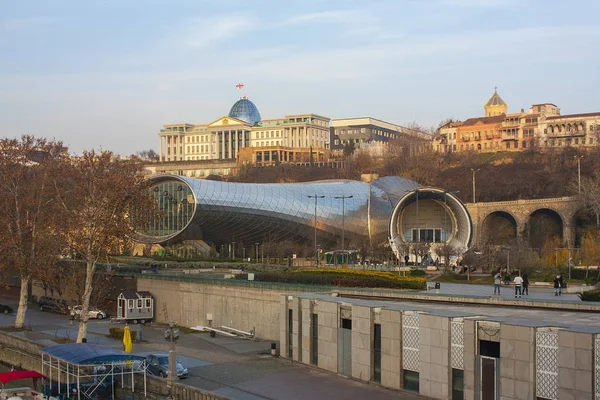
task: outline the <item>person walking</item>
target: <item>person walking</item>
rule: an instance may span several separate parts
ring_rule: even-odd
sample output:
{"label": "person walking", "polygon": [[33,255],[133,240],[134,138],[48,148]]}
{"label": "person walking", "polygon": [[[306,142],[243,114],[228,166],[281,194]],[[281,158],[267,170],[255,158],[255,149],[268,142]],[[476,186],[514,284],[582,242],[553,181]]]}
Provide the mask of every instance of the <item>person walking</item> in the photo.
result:
{"label": "person walking", "polygon": [[494,295],[500,295],[501,277],[500,271],[496,271],[496,273],[494,276]]}
{"label": "person walking", "polygon": [[519,297],[520,299],[522,292],[521,290],[523,282],[523,278],[519,275],[521,274],[517,274],[514,279],[515,289],[515,298]]}
{"label": "person walking", "polygon": [[523,295],[529,295],[528,289],[529,285],[528,274],[526,273],[525,272],[522,276],[523,281],[522,288]]}
{"label": "person walking", "polygon": [[554,288],[555,296],[559,296],[562,295],[563,279],[561,275],[559,274],[558,276],[557,274],[554,280]]}

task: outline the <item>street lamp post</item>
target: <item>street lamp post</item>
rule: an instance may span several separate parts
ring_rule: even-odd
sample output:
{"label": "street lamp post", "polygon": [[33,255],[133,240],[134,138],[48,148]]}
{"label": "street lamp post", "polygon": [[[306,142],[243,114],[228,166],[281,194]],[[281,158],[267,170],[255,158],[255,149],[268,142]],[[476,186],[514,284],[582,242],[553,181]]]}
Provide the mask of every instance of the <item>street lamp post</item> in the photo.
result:
{"label": "street lamp post", "polygon": [[348,199],[353,198],[353,194],[348,196],[337,196],[333,198],[337,199],[341,199],[342,201],[342,249],[341,247],[342,253],[342,257],[344,257],[343,251],[344,252],[345,232],[345,199]]}
{"label": "street lamp post", "polygon": [[473,188],[472,192],[473,196],[473,200],[472,198],[474,205],[476,202],[476,182],[475,175],[480,169],[481,168],[475,169],[471,168],[472,174],[472,184]]}
{"label": "street lamp post", "polygon": [[318,252],[317,243],[317,205],[318,199],[326,197],[324,195],[320,195],[314,194],[316,195],[308,195],[308,198],[314,198],[315,202],[314,211],[314,239],[315,261],[315,265],[319,264]]}
{"label": "street lamp post", "polygon": [[580,156],[575,156],[573,157],[577,160],[578,170],[578,195],[581,195],[581,160],[583,157],[583,155],[578,155]]}

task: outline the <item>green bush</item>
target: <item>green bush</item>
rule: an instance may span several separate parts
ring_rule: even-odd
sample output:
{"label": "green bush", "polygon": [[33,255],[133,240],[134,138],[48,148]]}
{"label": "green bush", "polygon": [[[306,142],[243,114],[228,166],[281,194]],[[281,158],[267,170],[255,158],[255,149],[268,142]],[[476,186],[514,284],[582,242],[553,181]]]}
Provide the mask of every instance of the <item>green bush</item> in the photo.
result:
{"label": "green bush", "polygon": [[423,277],[427,275],[425,271],[426,270],[416,269],[415,270],[411,270],[409,275],[415,277]]}
{"label": "green bush", "polygon": [[[298,284],[328,286],[353,287],[387,288],[398,289],[404,289],[423,290],[425,287],[425,280],[407,276],[405,280],[398,276],[393,280],[387,279],[382,277],[360,276],[355,276],[345,273],[336,274],[332,273],[254,273],[254,280],[262,282],[271,282],[291,284]],[[236,279],[247,280],[247,274],[237,274]]]}
{"label": "green bush", "polygon": [[586,291],[579,294],[578,295],[582,301],[600,301],[600,290],[589,290],[591,291]]}
{"label": "green bush", "polygon": [[[124,333],[124,329],[122,329],[118,327],[113,327],[109,328],[109,337],[113,339],[119,340],[123,340]],[[130,329],[131,338],[133,342],[135,342],[137,338],[137,331],[131,330]]]}

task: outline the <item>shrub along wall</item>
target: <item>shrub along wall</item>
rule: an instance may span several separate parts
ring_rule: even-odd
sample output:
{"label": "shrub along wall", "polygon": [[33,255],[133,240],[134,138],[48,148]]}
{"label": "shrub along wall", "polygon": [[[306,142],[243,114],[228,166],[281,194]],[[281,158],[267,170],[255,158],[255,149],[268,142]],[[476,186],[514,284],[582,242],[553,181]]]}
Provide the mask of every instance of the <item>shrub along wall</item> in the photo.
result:
{"label": "shrub along wall", "polygon": [[[351,287],[387,288],[402,289],[421,290],[425,288],[426,282],[426,278],[406,276],[400,276],[394,273],[362,270],[332,269],[311,269],[298,271],[291,273],[255,273],[253,278],[257,281],[328,286]],[[247,279],[247,274],[240,274],[235,277],[238,279]]]}

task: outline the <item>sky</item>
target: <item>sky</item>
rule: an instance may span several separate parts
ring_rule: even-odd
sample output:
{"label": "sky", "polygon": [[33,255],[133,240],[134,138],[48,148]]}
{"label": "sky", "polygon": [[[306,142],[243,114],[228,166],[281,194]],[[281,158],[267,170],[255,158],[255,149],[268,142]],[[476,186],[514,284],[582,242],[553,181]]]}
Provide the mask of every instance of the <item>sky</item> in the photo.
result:
{"label": "sky", "polygon": [[[232,103],[245,94],[258,106],[263,119],[310,112],[334,118],[369,116],[401,125],[416,122],[429,128],[448,118],[461,119],[483,115],[483,106],[496,87],[513,113],[537,103],[550,102],[559,105],[563,114],[600,111],[600,2],[595,0],[343,0],[243,0],[70,0],[0,0],[0,124],[3,138],[27,134],[63,141],[75,155],[85,150],[109,150],[124,156],[151,149],[158,151],[158,131],[166,123],[208,123],[228,113]],[[245,85],[242,93],[234,87],[241,82]]]}

